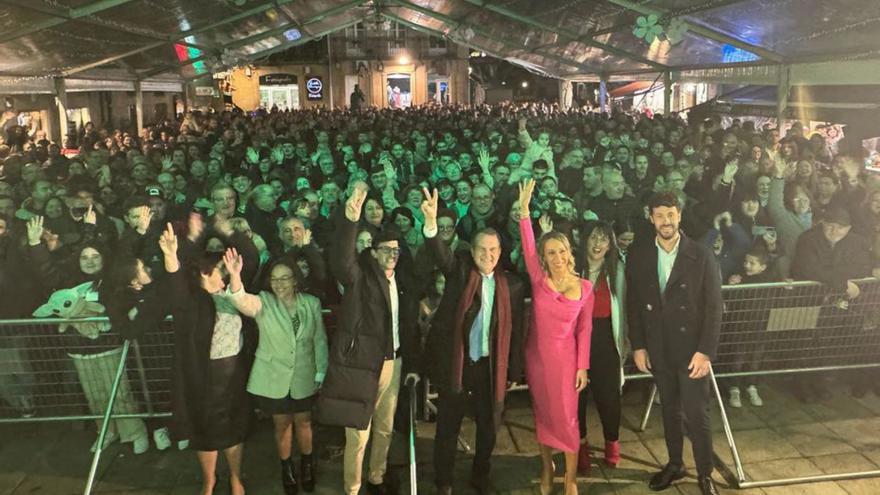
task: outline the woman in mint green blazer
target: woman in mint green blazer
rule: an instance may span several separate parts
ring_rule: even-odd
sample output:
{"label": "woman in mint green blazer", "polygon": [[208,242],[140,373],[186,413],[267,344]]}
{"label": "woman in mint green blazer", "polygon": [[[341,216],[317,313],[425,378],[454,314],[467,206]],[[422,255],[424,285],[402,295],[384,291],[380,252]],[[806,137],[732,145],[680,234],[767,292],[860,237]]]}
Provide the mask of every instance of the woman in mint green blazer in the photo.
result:
{"label": "woman in mint green blazer", "polygon": [[[276,261],[269,269],[268,290],[254,295],[244,292],[240,274],[242,263],[241,256],[233,249],[229,249],[223,258],[230,276],[230,300],[243,315],[255,318],[259,329],[259,343],[246,390],[257,398],[260,408],[273,416],[277,447],[282,467],[282,481],[286,494],[296,494],[300,485],[307,492],[312,492],[315,485],[312,438],[311,411],[315,396],[323,381],[328,363],[328,348],[320,301],[314,296],[297,291],[297,268],[293,262],[283,259]],[[291,458],[293,431],[302,454],[300,478],[298,483]]]}

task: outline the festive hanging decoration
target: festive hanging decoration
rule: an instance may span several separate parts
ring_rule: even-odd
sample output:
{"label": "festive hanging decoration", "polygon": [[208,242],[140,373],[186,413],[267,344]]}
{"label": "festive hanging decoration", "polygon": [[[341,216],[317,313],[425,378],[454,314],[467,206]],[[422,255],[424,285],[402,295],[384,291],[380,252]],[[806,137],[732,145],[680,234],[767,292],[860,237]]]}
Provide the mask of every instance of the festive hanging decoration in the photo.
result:
{"label": "festive hanging decoration", "polygon": [[685,33],[689,30],[687,24],[681,17],[676,17],[671,19],[665,29],[665,35],[667,40],[674,45],[680,43],[684,38]]}
{"label": "festive hanging decoration", "polygon": [[650,44],[663,33],[663,28],[659,23],[659,19],[657,15],[652,14],[647,16],[639,16],[636,22],[636,26],[633,30],[633,34],[639,39],[643,39]]}

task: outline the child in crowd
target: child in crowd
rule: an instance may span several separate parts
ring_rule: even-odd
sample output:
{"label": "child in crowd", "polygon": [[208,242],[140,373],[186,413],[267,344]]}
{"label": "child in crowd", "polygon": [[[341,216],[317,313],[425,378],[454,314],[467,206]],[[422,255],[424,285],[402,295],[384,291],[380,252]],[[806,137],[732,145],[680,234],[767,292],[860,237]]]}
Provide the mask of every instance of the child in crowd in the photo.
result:
{"label": "child in crowd", "polygon": [[[770,256],[762,242],[756,242],[745,255],[741,271],[729,277],[728,281],[729,285],[772,283],[779,281],[773,270],[768,268],[770,263]],[[755,322],[765,322],[765,317],[749,316],[744,323],[747,327],[742,329],[744,337],[739,344],[738,354],[733,367],[734,372],[756,371],[760,365],[764,351],[763,338],[764,327],[755,327]],[[751,405],[755,407],[763,406],[763,401],[758,392],[758,375],[733,378],[733,384],[729,389],[729,406],[735,408],[742,408],[742,403],[740,386],[744,386]],[[736,307],[732,305],[728,309],[735,311]]]}

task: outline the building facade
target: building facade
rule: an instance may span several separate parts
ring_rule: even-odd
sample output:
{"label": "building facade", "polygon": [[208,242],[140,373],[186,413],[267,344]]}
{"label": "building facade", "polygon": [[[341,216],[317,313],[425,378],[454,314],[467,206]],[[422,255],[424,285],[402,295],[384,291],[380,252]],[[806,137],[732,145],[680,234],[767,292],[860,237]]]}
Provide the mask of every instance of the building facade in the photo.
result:
{"label": "building facade", "polygon": [[[438,37],[411,30],[393,21],[369,22],[359,23],[320,40],[280,53],[253,65],[229,72],[224,80],[213,81],[220,93],[219,97],[196,97],[196,104],[216,105],[224,93],[231,94],[231,103],[246,111],[264,109],[331,108],[347,107],[356,83],[362,89],[367,106],[400,108],[432,102],[438,104],[463,103],[469,102],[468,49]],[[200,92],[209,93],[206,87]]]}

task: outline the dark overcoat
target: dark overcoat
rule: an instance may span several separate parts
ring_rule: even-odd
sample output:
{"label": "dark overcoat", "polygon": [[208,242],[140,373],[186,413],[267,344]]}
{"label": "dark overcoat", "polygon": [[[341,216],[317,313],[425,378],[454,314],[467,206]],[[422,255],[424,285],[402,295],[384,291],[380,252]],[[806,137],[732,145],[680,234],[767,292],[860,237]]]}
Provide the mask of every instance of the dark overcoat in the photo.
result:
{"label": "dark overcoat", "polygon": [[652,368],[656,371],[686,369],[695,352],[700,351],[714,361],[718,345],[722,312],[721,285],[719,271],[712,252],[705,246],[681,234],[679,250],[665,289],[661,296],[658,273],[658,249],[653,238],[634,245],[627,257],[626,273],[627,277],[627,312],[630,342],[634,350],[647,349]]}

